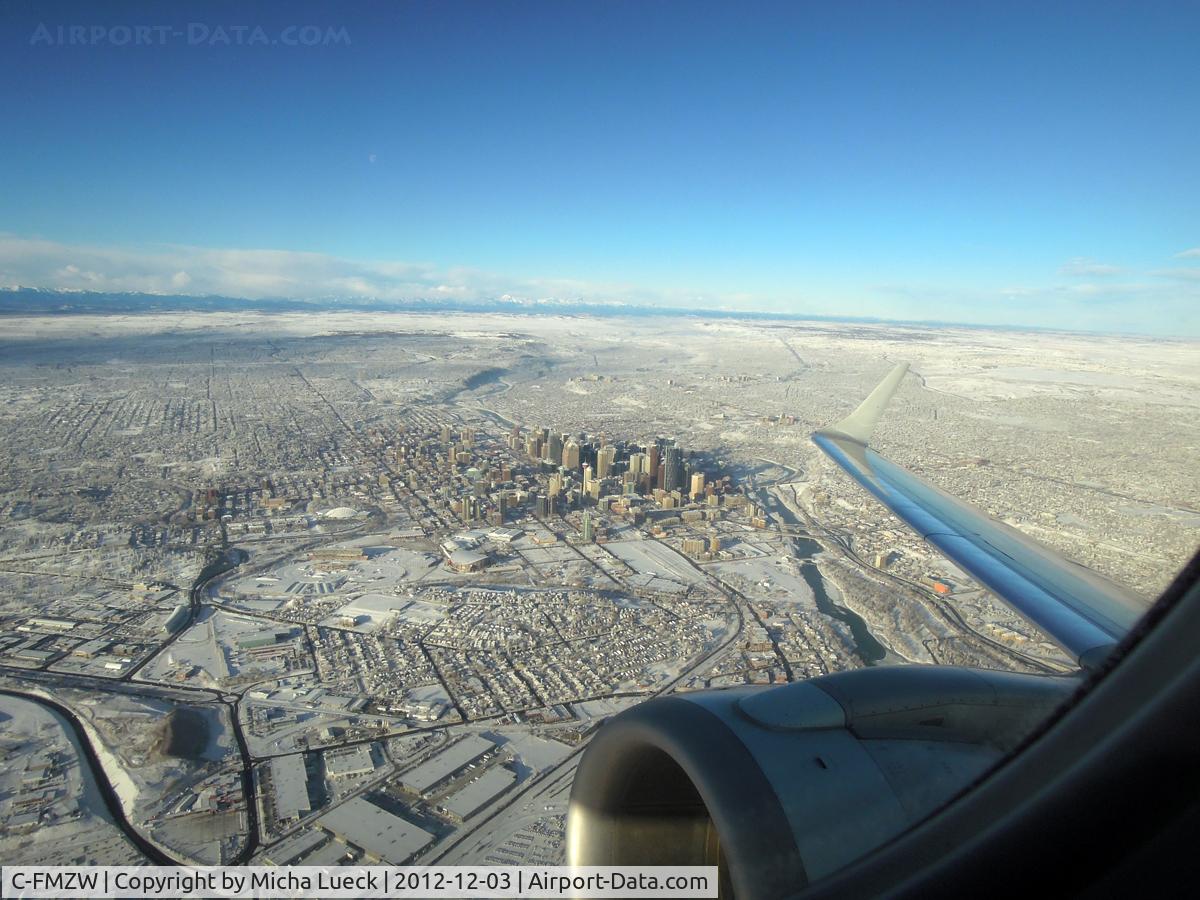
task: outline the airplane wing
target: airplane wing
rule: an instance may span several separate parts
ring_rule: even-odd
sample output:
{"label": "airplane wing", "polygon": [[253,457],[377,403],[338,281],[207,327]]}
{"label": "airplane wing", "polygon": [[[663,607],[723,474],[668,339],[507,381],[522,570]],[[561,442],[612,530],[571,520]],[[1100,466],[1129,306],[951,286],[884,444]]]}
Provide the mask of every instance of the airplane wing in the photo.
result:
{"label": "airplane wing", "polygon": [[[754,685],[673,693],[630,707],[601,726],[576,767],[568,811],[568,860],[571,865],[717,865],[721,895],[746,899],[795,897],[809,884],[880,847],[932,813],[998,763],[1080,687],[1081,675],[1038,675],[940,665],[854,667],[773,687]],[[812,435],[818,446],[926,541],[1043,630],[1086,667],[1096,666],[1147,607],[1138,598],[887,460],[869,446],[874,427],[908,370],[901,364],[846,420]]]}
{"label": "airplane wing", "polygon": [[1013,528],[937,488],[877,453],[869,444],[874,428],[907,371],[907,363],[898,364],[850,416],[813,434],[812,439],[820,449],[926,541],[1025,618],[1035,624],[1084,667],[1096,666],[1149,606],[1135,594],[1082,566],[1066,559]]}

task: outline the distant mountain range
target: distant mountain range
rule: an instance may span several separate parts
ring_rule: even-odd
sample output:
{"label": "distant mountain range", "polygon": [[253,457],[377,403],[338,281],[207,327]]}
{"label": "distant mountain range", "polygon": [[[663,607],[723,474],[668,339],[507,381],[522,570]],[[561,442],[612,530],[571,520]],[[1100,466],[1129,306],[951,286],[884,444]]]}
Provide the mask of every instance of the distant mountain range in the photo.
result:
{"label": "distant mountain range", "polygon": [[[217,311],[300,312],[333,311],[391,312],[425,312],[452,311],[494,313],[612,316],[696,316],[743,319],[824,319],[832,321],[849,321],[841,318],[792,314],[751,312],[732,310],[691,309],[577,300],[547,300],[527,301],[511,299],[461,300],[442,298],[431,299],[389,300],[370,298],[327,298],[310,300],[291,298],[250,299],[212,295],[170,295],[135,292],[99,292],[22,287],[0,289],[0,315],[61,314],[122,314],[187,311],[209,312]],[[886,320],[859,318],[858,322],[882,322]]]}
{"label": "distant mountain range", "polygon": [[700,317],[708,319],[810,321],[856,324],[879,324],[1017,331],[1045,331],[1053,330],[1011,325],[991,325],[925,320],[903,320],[872,317],[841,316],[699,308],[687,308],[553,299],[529,301],[506,298],[480,300],[430,299],[388,300],[372,298],[324,298],[318,299],[274,298],[252,299],[210,295],[171,295],[136,292],[98,292],[17,286],[13,288],[0,288],[0,315],[137,314],[159,312],[259,312],[270,313],[348,311],[359,312],[461,312],[551,315],[645,317]]}

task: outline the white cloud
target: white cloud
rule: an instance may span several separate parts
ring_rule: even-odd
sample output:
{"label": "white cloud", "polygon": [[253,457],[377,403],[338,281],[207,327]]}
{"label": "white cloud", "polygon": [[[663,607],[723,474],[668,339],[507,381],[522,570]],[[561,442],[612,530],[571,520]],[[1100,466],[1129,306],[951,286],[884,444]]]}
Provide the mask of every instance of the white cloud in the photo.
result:
{"label": "white cloud", "polygon": [[1122,268],[1114,265],[1102,263],[1083,257],[1073,257],[1060,267],[1060,274],[1079,277],[1103,277],[1122,273]]}
{"label": "white cloud", "polygon": [[500,300],[518,307],[560,301],[912,320],[929,320],[1175,334],[1200,334],[1200,284],[1191,268],[1148,273],[1139,279],[1101,277],[1113,274],[1106,267],[1093,278],[1056,284],[1030,280],[991,287],[975,284],[855,284],[848,278],[817,289],[800,275],[781,285],[747,292],[738,285],[699,290],[684,284],[670,288],[508,275],[460,266],[448,267],[394,260],[355,260],[326,254],[264,249],[235,249],[169,245],[126,247],[63,243],[0,233],[0,286],[24,285],[55,289],[225,296],[253,300],[266,298],[416,300],[425,299]]}
{"label": "white cloud", "polygon": [[1157,270],[1150,274],[1162,277],[1187,281],[1200,281],[1200,267],[1186,267],[1184,268],[1176,268]]}
{"label": "white cloud", "polygon": [[[303,299],[342,298],[372,298],[384,300],[408,300],[434,297],[479,300],[506,296],[515,303],[543,300],[630,301],[671,304],[671,291],[643,291],[629,285],[602,285],[571,280],[513,277],[461,267],[443,268],[428,264],[389,260],[358,261],[325,254],[263,249],[246,250],[167,245],[134,248],[71,244],[0,234],[0,285],[24,285],[58,289],[173,294],[218,295],[251,299],[282,297]],[[715,294],[707,300],[714,304],[723,298]]]}
{"label": "white cloud", "polygon": [[1200,258],[1200,247],[1195,247],[1176,254],[1176,258]]}

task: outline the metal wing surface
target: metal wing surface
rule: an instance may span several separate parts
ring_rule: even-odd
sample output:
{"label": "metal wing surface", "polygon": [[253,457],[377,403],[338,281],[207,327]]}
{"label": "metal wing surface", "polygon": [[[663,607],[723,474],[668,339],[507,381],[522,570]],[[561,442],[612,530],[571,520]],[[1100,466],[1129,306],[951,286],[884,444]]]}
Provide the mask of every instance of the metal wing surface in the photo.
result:
{"label": "metal wing surface", "polygon": [[818,447],[928,543],[969,574],[1026,619],[1035,624],[1086,668],[1101,660],[1146,610],[1147,604],[1131,592],[1092,571],[1061,556],[1022,533],[936,487],[877,453],[869,444],[874,427],[909,368],[905,362],[895,367],[869,397],[846,419],[811,435]]}

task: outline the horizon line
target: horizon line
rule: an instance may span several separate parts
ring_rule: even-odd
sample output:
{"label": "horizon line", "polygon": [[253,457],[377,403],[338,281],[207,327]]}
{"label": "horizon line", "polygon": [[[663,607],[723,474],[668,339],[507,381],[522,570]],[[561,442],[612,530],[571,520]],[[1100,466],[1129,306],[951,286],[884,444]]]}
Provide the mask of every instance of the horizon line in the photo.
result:
{"label": "horizon line", "polygon": [[[1010,323],[983,323],[958,320],[918,319],[771,311],[714,307],[683,307],[625,301],[545,298],[532,300],[499,297],[473,300],[419,297],[400,299],[383,299],[372,296],[330,296],[315,298],[281,296],[253,298],[213,293],[176,293],[137,291],[95,291],[79,288],[58,288],[19,284],[0,286],[0,300],[21,295],[43,297],[130,298],[173,301],[184,307],[176,311],[207,313],[246,311],[268,313],[318,311],[335,311],[321,307],[336,304],[347,312],[366,313],[377,311],[401,313],[419,311],[521,315],[604,316],[682,316],[700,318],[800,321],[907,327],[947,328],[1135,338],[1175,342],[1200,341],[1200,335],[1169,335],[1081,328],[1077,329]],[[32,316],[130,314],[131,310],[77,309],[10,310],[0,306],[0,316],[25,315]],[[187,311],[186,302],[230,304],[229,308],[194,308]],[[147,309],[133,312],[169,311]],[[295,308],[279,309],[289,304]]]}

